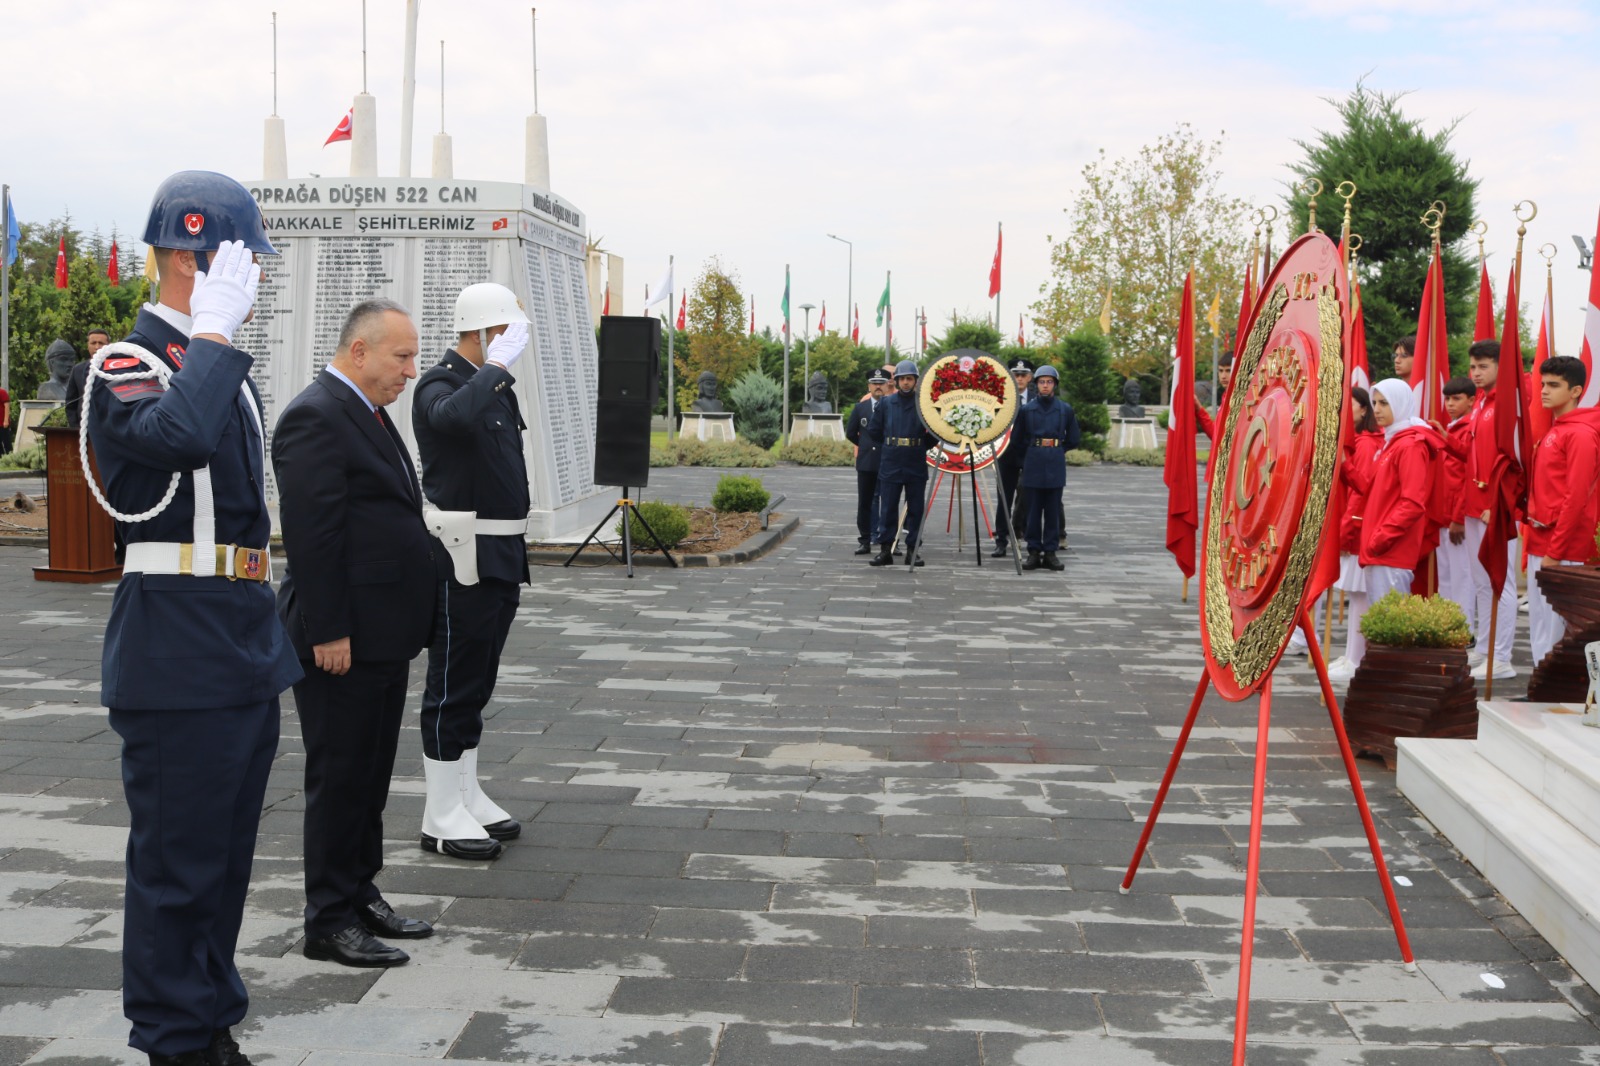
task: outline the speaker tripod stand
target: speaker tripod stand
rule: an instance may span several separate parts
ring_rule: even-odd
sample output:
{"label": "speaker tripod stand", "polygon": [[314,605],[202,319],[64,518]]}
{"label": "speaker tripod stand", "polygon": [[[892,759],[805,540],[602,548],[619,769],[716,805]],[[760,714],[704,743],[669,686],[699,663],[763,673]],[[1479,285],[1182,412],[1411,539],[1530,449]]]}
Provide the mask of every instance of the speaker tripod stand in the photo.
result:
{"label": "speaker tripod stand", "polygon": [[622,516],[622,538],[623,550],[621,558],[626,568],[626,576],[631,579],[634,575],[631,523],[634,518],[641,524],[672,567],[677,568],[678,564],[668,548],[663,545],[630,496],[628,487],[624,486],[622,496],[585,539],[564,562],[563,567],[570,566],[591,542],[599,543],[615,561],[619,556],[607,545],[597,540],[599,532],[620,512]]}

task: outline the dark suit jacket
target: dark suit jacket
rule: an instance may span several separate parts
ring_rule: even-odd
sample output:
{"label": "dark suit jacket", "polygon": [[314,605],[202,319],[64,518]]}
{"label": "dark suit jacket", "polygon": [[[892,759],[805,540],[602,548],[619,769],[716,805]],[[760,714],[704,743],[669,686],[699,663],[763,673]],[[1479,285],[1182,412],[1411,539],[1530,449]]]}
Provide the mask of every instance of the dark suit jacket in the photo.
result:
{"label": "dark suit jacket", "polygon": [[434,543],[422,520],[420,487],[409,455],[386,415],[380,422],[349,386],[325,370],[281,412],[271,446],[278,486],[287,571],[278,595],[278,611],[301,660],[314,659],[313,646],[350,637],[354,661],[411,660],[430,642],[438,577],[432,550]]}
{"label": "dark suit jacket", "polygon": [[856,445],[858,450],[855,459],[855,469],[865,472],[878,472],[881,456],[881,446],[867,436],[873,410],[873,403],[870,397],[857,403],[847,418],[844,431],[847,440]]}

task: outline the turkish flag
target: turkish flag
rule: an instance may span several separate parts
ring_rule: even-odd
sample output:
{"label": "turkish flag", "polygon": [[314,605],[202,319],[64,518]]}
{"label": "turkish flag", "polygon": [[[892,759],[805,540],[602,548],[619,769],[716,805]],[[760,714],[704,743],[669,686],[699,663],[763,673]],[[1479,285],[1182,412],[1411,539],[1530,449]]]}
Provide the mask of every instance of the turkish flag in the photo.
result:
{"label": "turkish flag", "polygon": [[352,139],[353,107],[341,120],[324,143],[325,146],[336,141],[347,141]]}
{"label": "turkish flag", "polygon": [[[1518,286],[1514,270],[1507,285],[1498,374],[1494,390],[1493,431],[1496,443],[1496,454],[1490,476],[1491,496],[1490,515],[1478,558],[1490,580],[1494,596],[1498,597],[1506,579],[1507,559],[1506,544],[1517,536],[1517,513],[1523,498],[1527,465],[1528,435],[1523,424],[1524,408],[1521,394],[1524,383],[1518,325]],[[1514,624],[1515,619],[1503,620],[1506,625]]]}
{"label": "turkish flag", "polygon": [[822,335],[826,333],[826,305],[824,300],[821,305],[821,311],[818,324],[818,334]]}
{"label": "turkish flag", "polygon": [[756,330],[754,303],[753,294],[750,301],[750,316],[749,335],[754,337]]}
{"label": "turkish flag", "polygon": [[1492,290],[1487,272],[1486,263],[1480,263],[1480,284],[1476,314],[1474,337],[1474,342],[1494,338],[1495,330]]}
{"label": "turkish flag", "polygon": [[1417,399],[1417,416],[1431,420],[1440,419],[1443,413],[1442,400],[1442,386],[1449,373],[1445,311],[1444,277],[1440,249],[1436,243],[1424,287],[1415,346],[1415,358],[1409,383]]}
{"label": "turkish flag", "polygon": [[66,253],[64,234],[60,239],[55,271],[55,284],[58,289],[64,289],[68,287],[68,267]]}
{"label": "turkish flag", "polygon": [[997,234],[997,245],[989,276],[989,290],[988,294],[991,299],[1001,292],[1001,269],[1003,234]]}
{"label": "turkish flag", "polygon": [[116,242],[113,241],[110,251],[107,275],[111,285],[116,286],[120,286],[119,273],[119,267],[118,248]]}
{"label": "turkish flag", "polygon": [[682,331],[686,329],[686,292],[681,299],[679,312],[677,318],[676,329]]}
{"label": "turkish flag", "polygon": [[1173,380],[1163,478],[1169,494],[1165,544],[1186,578],[1195,574],[1196,535],[1199,525],[1196,479],[1194,372],[1194,331],[1193,281],[1192,272],[1186,279],[1182,300],[1177,347],[1177,365]]}
{"label": "turkish flag", "polygon": [[859,306],[855,305],[853,311],[853,316],[851,334],[852,344],[859,344]]}

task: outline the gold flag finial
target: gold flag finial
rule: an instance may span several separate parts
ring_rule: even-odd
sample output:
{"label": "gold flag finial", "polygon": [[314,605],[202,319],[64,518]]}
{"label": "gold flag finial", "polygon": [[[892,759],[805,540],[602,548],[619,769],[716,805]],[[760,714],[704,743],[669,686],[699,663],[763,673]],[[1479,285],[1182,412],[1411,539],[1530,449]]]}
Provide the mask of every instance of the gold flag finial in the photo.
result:
{"label": "gold flag finial", "polygon": [[1324,190],[1324,186],[1321,180],[1315,177],[1311,177],[1301,184],[1301,190],[1309,194],[1308,213],[1308,226],[1307,233],[1317,231],[1316,218],[1317,198]]}
{"label": "gold flag finial", "polygon": [[1347,270],[1349,263],[1349,251],[1348,244],[1351,233],[1352,219],[1352,202],[1357,191],[1356,185],[1348,180],[1343,180],[1336,187],[1334,192],[1344,200],[1344,206],[1341,230],[1340,245],[1346,260]]}
{"label": "gold flag finial", "polygon": [[[1521,292],[1521,280],[1524,238],[1527,232],[1527,223],[1532,221],[1537,217],[1538,207],[1532,200],[1523,200],[1514,205],[1513,212],[1519,222],[1514,264],[1514,269],[1519,299]],[[1524,207],[1528,208],[1525,218],[1523,212]]]}
{"label": "gold flag finial", "polygon": [[1469,231],[1476,235],[1481,265],[1486,259],[1485,238],[1488,228],[1486,222],[1480,219],[1473,222],[1469,227]]}

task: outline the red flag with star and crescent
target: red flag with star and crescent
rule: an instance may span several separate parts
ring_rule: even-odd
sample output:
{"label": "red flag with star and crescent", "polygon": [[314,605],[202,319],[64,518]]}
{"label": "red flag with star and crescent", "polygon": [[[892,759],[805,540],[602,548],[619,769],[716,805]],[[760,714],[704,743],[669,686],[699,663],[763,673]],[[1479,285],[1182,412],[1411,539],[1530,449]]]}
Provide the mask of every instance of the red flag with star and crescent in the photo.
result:
{"label": "red flag with star and crescent", "polygon": [[1194,332],[1193,279],[1192,272],[1186,278],[1182,299],[1177,344],[1177,362],[1169,412],[1169,426],[1163,476],[1169,495],[1165,542],[1184,577],[1194,577],[1196,561],[1196,535],[1199,525],[1196,479],[1194,372]]}
{"label": "red flag with star and crescent", "polygon": [[[1479,553],[1480,566],[1487,572],[1496,600],[1507,578],[1507,559],[1506,544],[1517,537],[1517,520],[1524,496],[1529,445],[1523,419],[1524,407],[1521,394],[1524,386],[1518,322],[1518,284],[1513,270],[1506,291],[1506,309],[1503,321],[1498,375],[1495,386],[1493,425],[1496,447],[1494,463],[1490,473],[1491,501],[1487,526]],[[1513,624],[1516,619],[1508,619],[1503,624]]]}
{"label": "red flag with star and crescent", "polygon": [[352,139],[353,113],[353,107],[340,121],[324,143],[324,146],[337,141],[347,141]]}
{"label": "red flag with star and crescent", "polygon": [[818,333],[821,335],[826,333],[826,304],[823,300],[821,306],[821,311],[818,324]]}
{"label": "red flag with star and crescent", "polygon": [[68,268],[64,234],[60,239],[55,269],[55,288],[64,289],[68,287]]}
{"label": "red flag with star and crescent", "polygon": [[682,297],[676,323],[676,329],[682,331],[686,329],[686,292]]}
{"label": "red flag with star and crescent", "polygon": [[110,250],[107,274],[110,284],[115,287],[120,285],[119,268],[119,255],[117,243],[113,240]]}
{"label": "red flag with star and crescent", "polygon": [[851,333],[852,343],[859,344],[859,305],[854,305]]}

